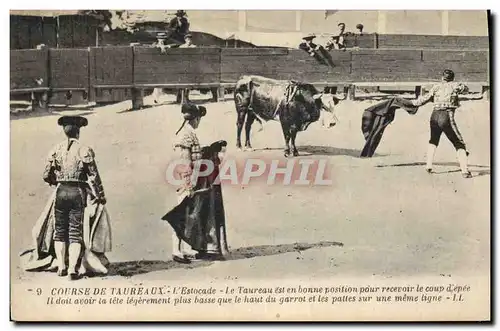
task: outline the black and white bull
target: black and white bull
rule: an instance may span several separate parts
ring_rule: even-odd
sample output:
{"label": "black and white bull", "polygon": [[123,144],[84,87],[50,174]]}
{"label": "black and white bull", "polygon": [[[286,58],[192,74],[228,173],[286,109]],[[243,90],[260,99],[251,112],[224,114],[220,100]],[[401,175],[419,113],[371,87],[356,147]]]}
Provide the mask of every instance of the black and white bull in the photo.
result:
{"label": "black and white bull", "polygon": [[323,126],[329,128],[334,126],[337,122],[334,110],[340,99],[333,95],[319,92],[313,85],[300,82],[276,80],[258,76],[243,76],[236,82],[234,97],[237,113],[237,148],[241,148],[241,134],[244,124],[246,137],[245,148],[251,150],[250,133],[252,124],[256,120],[260,123],[275,120],[279,117],[285,141],[284,156],[290,156],[290,142],[292,148],[293,156],[299,156],[295,144],[296,136],[299,131],[305,131],[311,123],[318,121],[323,112]]}

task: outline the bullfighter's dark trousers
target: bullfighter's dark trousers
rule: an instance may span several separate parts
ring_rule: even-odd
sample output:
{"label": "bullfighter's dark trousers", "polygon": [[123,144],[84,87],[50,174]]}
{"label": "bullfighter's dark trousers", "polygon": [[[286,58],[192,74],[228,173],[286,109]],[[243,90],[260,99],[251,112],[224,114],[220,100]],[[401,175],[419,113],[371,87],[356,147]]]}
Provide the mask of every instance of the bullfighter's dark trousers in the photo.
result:
{"label": "bullfighter's dark trousers", "polygon": [[456,150],[462,149],[466,149],[465,143],[455,121],[454,115],[455,113],[454,109],[449,109],[445,110],[434,110],[431,116],[430,121],[430,138],[429,143],[438,146],[443,131],[447,137],[454,146]]}
{"label": "bullfighter's dark trousers", "polygon": [[55,202],[55,223],[54,240],[56,241],[74,243],[82,243],[83,239],[83,221],[84,211],[86,204],[86,191],[80,183],[61,183],[57,190]]}

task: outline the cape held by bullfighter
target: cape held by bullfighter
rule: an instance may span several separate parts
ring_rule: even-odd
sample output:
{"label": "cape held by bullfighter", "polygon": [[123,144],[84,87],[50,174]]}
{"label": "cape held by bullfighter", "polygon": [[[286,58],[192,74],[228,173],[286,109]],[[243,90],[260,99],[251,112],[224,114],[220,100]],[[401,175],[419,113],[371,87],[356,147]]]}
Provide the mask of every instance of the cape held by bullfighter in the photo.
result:
{"label": "cape held by bullfighter", "polygon": [[410,100],[396,97],[391,98],[383,101],[371,106],[364,111],[362,118],[362,123],[361,128],[366,142],[361,153],[361,157],[372,157],[374,154],[382,138],[384,132],[388,125],[394,121],[396,110],[402,108],[412,115],[416,114],[418,107],[414,106]]}

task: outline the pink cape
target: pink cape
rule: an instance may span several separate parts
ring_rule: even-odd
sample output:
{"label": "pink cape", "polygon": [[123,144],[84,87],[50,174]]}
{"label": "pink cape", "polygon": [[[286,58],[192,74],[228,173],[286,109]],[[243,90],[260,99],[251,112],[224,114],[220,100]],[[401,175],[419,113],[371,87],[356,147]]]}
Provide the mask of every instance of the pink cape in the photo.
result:
{"label": "pink cape", "polygon": [[[101,274],[107,274],[108,270],[109,262],[105,255],[106,252],[110,252],[112,247],[110,219],[106,207],[101,204],[95,203],[89,199],[87,206],[84,213],[84,242],[79,270],[80,274],[92,273]],[[56,190],[54,190],[33,228],[32,233],[33,247],[21,253],[22,266],[25,271],[53,271],[57,270],[57,260],[53,251],[54,215],[54,205]]]}

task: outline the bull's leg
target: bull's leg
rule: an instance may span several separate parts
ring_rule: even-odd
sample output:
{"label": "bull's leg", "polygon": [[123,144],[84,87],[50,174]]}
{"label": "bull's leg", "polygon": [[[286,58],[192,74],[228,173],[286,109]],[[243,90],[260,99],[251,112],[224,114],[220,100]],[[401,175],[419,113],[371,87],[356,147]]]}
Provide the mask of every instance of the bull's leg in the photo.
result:
{"label": "bull's leg", "polygon": [[285,141],[285,145],[284,156],[287,157],[290,155],[290,145],[289,147],[290,141],[290,137],[291,139],[290,133],[290,129],[288,124],[283,122],[281,122],[282,129],[284,136]]}
{"label": "bull's leg", "polygon": [[242,145],[241,144],[241,134],[245,120],[246,114],[244,111],[240,111],[238,112],[237,125],[237,140],[236,147],[239,149],[241,149]]}
{"label": "bull's leg", "polygon": [[296,125],[292,125],[290,129],[291,146],[293,151],[293,156],[298,156],[299,154],[295,144],[296,137],[298,132],[298,129]]}
{"label": "bull's leg", "polygon": [[249,112],[247,116],[247,118],[245,126],[245,132],[246,136],[245,149],[247,149],[251,150],[252,148],[250,140],[251,130],[252,125],[256,117],[255,116],[252,112]]}

